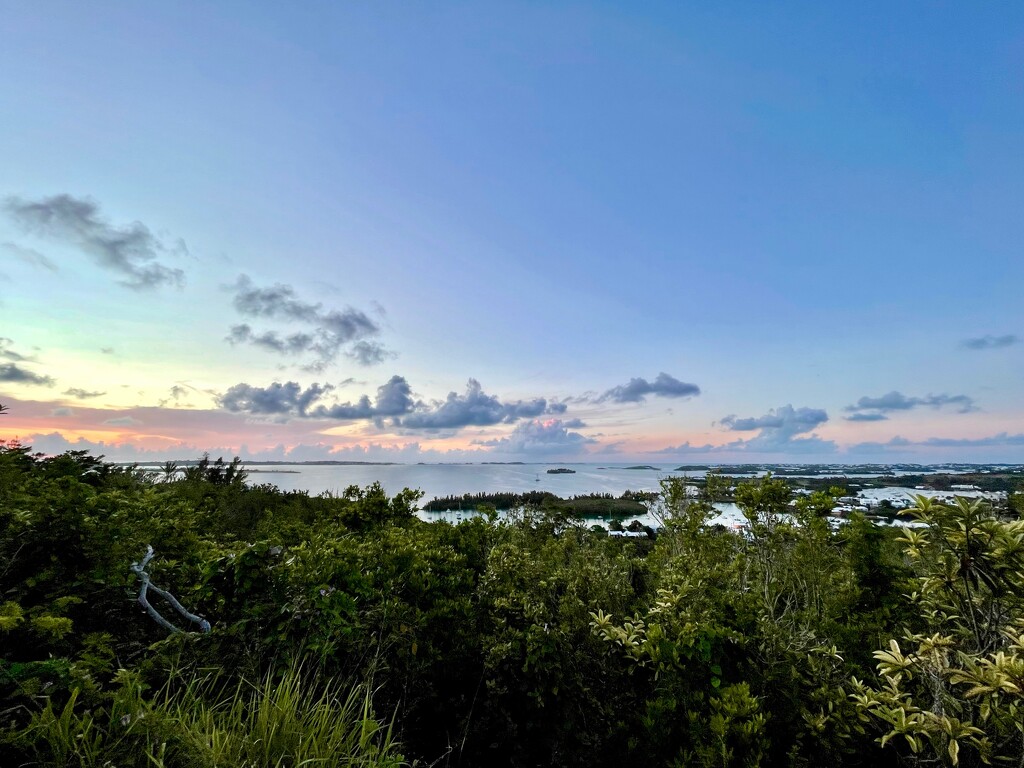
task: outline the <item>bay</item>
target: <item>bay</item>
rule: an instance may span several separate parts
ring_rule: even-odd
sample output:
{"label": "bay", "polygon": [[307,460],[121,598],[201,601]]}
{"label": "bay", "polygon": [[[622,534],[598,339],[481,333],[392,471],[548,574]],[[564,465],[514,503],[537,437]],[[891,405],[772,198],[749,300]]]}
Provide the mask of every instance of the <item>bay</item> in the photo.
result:
{"label": "bay", "polygon": [[[609,493],[618,497],[625,491],[657,491],[662,477],[702,477],[705,471],[676,472],[677,464],[650,465],[651,469],[630,469],[630,464],[441,464],[265,465],[250,465],[248,483],[253,484],[270,483],[282,490],[306,491],[314,495],[326,492],[340,494],[350,485],[365,486],[378,481],[389,495],[407,488],[423,491],[423,501],[438,497],[481,493],[547,491],[563,497],[593,493]],[[570,468],[574,473],[548,474],[547,469]]]}

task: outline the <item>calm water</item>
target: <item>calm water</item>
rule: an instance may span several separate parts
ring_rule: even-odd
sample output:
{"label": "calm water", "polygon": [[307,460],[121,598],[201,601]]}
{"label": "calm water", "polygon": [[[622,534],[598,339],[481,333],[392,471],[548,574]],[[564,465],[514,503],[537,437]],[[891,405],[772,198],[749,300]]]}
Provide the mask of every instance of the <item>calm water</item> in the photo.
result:
{"label": "calm water", "polygon": [[[409,487],[423,491],[425,501],[438,497],[478,493],[547,491],[563,497],[591,493],[610,493],[617,496],[628,490],[658,491],[660,478],[683,477],[684,473],[672,471],[679,465],[653,465],[656,469],[631,470],[625,465],[561,464],[490,465],[482,464],[426,464],[420,465],[261,465],[251,467],[249,483],[272,483],[282,490],[305,490],[312,494],[325,492],[340,493],[351,485],[365,486],[378,481],[390,495]],[[576,474],[547,474],[547,470],[556,467],[574,468]],[[694,477],[704,476],[702,469],[684,474]]]}
{"label": "calm water", "polygon": [[[270,483],[285,491],[300,490],[315,495],[326,492],[340,494],[351,485],[366,486],[378,481],[389,495],[407,488],[423,491],[423,502],[433,498],[477,493],[547,491],[562,497],[604,492],[618,497],[625,491],[658,491],[660,479],[671,477],[703,477],[704,470],[677,471],[678,464],[651,465],[643,469],[629,469],[630,464],[528,464],[306,465],[252,465],[248,481],[253,484]],[[713,522],[732,527],[744,521],[735,504],[718,504],[720,514]],[[875,499],[904,497],[908,494],[922,492],[899,488],[862,491],[862,496]],[[470,514],[461,512],[421,513],[424,519],[458,521]],[[571,474],[547,474],[547,469],[565,467],[576,471]],[[647,525],[655,525],[657,521],[648,514],[635,518]]]}

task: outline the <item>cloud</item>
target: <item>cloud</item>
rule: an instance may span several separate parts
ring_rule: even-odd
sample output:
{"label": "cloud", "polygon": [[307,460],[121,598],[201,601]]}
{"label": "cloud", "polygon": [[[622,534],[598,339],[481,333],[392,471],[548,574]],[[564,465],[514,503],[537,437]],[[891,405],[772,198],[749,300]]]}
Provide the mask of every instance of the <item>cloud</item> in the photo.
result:
{"label": "cloud", "polygon": [[911,440],[898,436],[886,442],[863,442],[849,446],[848,452],[858,454],[886,454],[901,453],[900,449],[916,448],[937,449],[946,448],[960,450],[978,448],[1024,448],[1024,433],[1014,434],[1003,432],[994,435],[978,438],[964,438],[932,437],[921,440]]}
{"label": "cloud", "polygon": [[833,441],[823,440],[814,435],[800,437],[828,421],[827,411],[820,409],[803,407],[795,409],[792,405],[784,405],[761,416],[740,418],[734,415],[725,416],[718,424],[731,431],[759,431],[755,437],[726,444],[722,449],[758,452],[801,453],[822,453],[835,451],[836,446]]}
{"label": "cloud", "polygon": [[51,377],[34,373],[23,368],[14,363],[0,364],[0,382],[46,386],[54,386],[55,380]]}
{"label": "cloud", "polygon": [[914,444],[906,438],[896,436],[886,442],[878,442],[874,441],[857,443],[847,447],[847,452],[854,454],[878,454],[889,453],[895,448],[904,448]]}
{"label": "cloud", "polygon": [[99,397],[107,393],[103,391],[89,391],[78,388],[71,388],[64,391],[64,395],[70,396],[79,399],[87,399]]}
{"label": "cloud", "polygon": [[283,384],[276,382],[267,387],[255,387],[245,383],[235,384],[217,399],[219,405],[228,411],[237,413],[242,412],[254,415],[273,415],[306,416],[309,408],[315,401],[334,388],[329,385],[313,384],[304,390],[297,382],[290,381]]}
{"label": "cloud", "polygon": [[765,415],[758,417],[739,418],[734,415],[727,416],[720,420],[721,425],[732,431],[746,431],[770,429],[783,431],[791,435],[806,432],[824,423],[828,420],[827,412],[822,409],[803,408],[795,409],[789,404],[780,408],[771,410]]}
{"label": "cloud", "polygon": [[362,311],[349,307],[342,309],[325,309],[321,303],[302,300],[291,285],[277,284],[270,287],[257,287],[247,275],[241,274],[231,289],[234,293],[232,301],[234,308],[245,317],[306,325],[303,330],[286,334],[277,330],[257,332],[247,323],[233,326],[226,340],[233,344],[246,343],[283,355],[313,355],[312,361],[305,366],[306,370],[320,372],[333,362],[346,345],[353,345],[344,353],[361,365],[374,365],[396,356],[379,343],[366,340],[380,332],[379,324]]}
{"label": "cloud", "polygon": [[1021,343],[1021,339],[1017,335],[1008,334],[999,336],[988,335],[966,339],[962,342],[962,346],[968,349],[977,351],[1002,348],[1007,347]]}
{"label": "cloud", "polygon": [[80,438],[69,440],[58,432],[26,434],[23,444],[46,455],[55,455],[70,450],[86,450],[93,455],[105,455],[112,461],[161,462],[168,460],[194,460],[205,452],[213,456],[240,456],[243,460],[262,461],[304,461],[327,460],[379,461],[403,463],[457,461],[476,461],[489,458],[490,452],[484,448],[472,450],[436,450],[414,443],[390,445],[376,443],[344,446],[320,442],[312,443],[281,444],[264,449],[251,450],[243,444],[192,443],[178,442],[151,447],[126,442],[110,443]]}
{"label": "cloud", "polygon": [[409,412],[415,404],[411,395],[411,389],[404,377],[396,375],[378,388],[375,401],[364,395],[358,401],[329,405],[317,402],[336,388],[332,385],[315,383],[304,389],[298,382],[274,383],[267,387],[258,387],[243,383],[232,386],[217,399],[218,404],[227,411],[255,415],[267,415],[297,418],[308,418],[342,420],[367,420],[401,416]]}
{"label": "cloud", "polygon": [[97,204],[90,200],[65,194],[61,194],[32,201],[11,197],[6,200],[3,207],[14,221],[18,223],[25,231],[75,246],[92,257],[100,266],[122,276],[121,284],[132,289],[151,289],[167,285],[181,287],[186,279],[182,270],[168,267],[156,260],[162,255],[184,251],[184,244],[168,247],[143,224],[137,221],[120,228],[111,225],[101,218]]}
{"label": "cloud", "polygon": [[180,384],[174,384],[169,390],[169,396],[158,400],[158,407],[165,407],[172,402],[178,405],[182,405],[182,400],[188,396],[190,391],[203,392],[190,385],[184,386]]}
{"label": "cloud", "polygon": [[107,355],[113,355],[116,351],[111,347],[104,347],[100,348],[100,353]]}
{"label": "cloud", "polygon": [[306,388],[293,381],[258,387],[243,383],[232,386],[218,398],[218,404],[229,412],[301,418],[338,420],[346,421],[391,419],[392,426],[412,430],[436,431],[455,430],[470,426],[490,426],[502,423],[510,424],[520,420],[537,418],[550,412],[550,405],[545,398],[522,401],[503,402],[498,397],[486,394],[477,380],[469,379],[464,394],[450,392],[446,399],[428,403],[413,399],[411,387],[403,376],[395,375],[377,389],[375,398],[364,395],[354,402],[327,404],[319,401],[338,388],[329,384],[313,384]]}
{"label": "cloud", "polygon": [[852,421],[875,421],[884,420],[886,413],[911,410],[921,406],[931,407],[936,409],[948,406],[955,406],[958,413],[967,413],[977,410],[973,399],[966,395],[930,394],[924,397],[907,396],[897,391],[893,391],[878,397],[861,397],[855,404],[848,406],[843,410],[854,414],[845,418]]}
{"label": "cloud", "polygon": [[120,417],[117,417],[105,420],[103,423],[108,425],[117,426],[137,426],[143,423],[142,422],[130,416],[124,416]]}
{"label": "cloud", "polygon": [[1005,432],[982,438],[943,438],[934,437],[915,443],[919,445],[937,447],[954,447],[958,448],[971,447],[1016,446],[1024,446],[1024,434],[1009,434]]}
{"label": "cloud", "polygon": [[51,411],[51,415],[55,417],[70,417],[74,415],[73,409],[66,407],[59,407],[55,408]]}
{"label": "cloud", "polygon": [[584,446],[598,442],[577,432],[569,431],[567,424],[556,419],[547,421],[532,420],[518,424],[510,435],[498,439],[474,441],[473,444],[490,448],[499,453],[518,454],[576,454],[584,451]]}
{"label": "cloud", "polygon": [[656,454],[690,454],[695,453],[699,454],[710,453],[723,450],[721,447],[709,444],[699,445],[693,445],[688,441],[676,446],[671,446],[657,450],[649,451],[649,453]]}
{"label": "cloud", "polygon": [[43,254],[31,248],[24,247],[11,242],[0,243],[0,248],[17,259],[27,264],[54,272],[58,271],[56,264]]}
{"label": "cloud", "polygon": [[887,419],[890,418],[883,413],[868,413],[855,413],[851,416],[845,417],[846,420],[856,422],[872,422],[889,420]]}
{"label": "cloud", "polygon": [[471,378],[467,383],[465,394],[449,393],[446,399],[412,413],[402,419],[402,426],[411,429],[439,430],[446,429],[456,429],[468,426],[488,426],[500,423],[512,423],[523,418],[535,418],[545,413],[548,406],[547,401],[542,398],[526,401],[503,403],[495,396],[485,394],[479,382]]}
{"label": "cloud", "polygon": [[386,360],[396,358],[397,354],[386,349],[381,343],[363,340],[355,343],[349,351],[345,352],[346,357],[351,359],[363,366],[370,366],[382,363]]}
{"label": "cloud", "polygon": [[5,359],[14,362],[31,362],[35,359],[16,352],[10,347],[14,344],[11,339],[4,337],[0,337],[0,359]]}
{"label": "cloud", "polygon": [[238,278],[234,287],[235,295],[233,299],[233,305],[240,314],[251,317],[284,319],[293,321],[316,322],[319,318],[322,308],[322,304],[305,302],[297,298],[293,287],[281,284],[277,284],[269,288],[257,288],[246,274],[242,274]]}
{"label": "cloud", "polygon": [[409,412],[414,405],[409,384],[404,377],[395,374],[388,382],[378,387],[375,400],[371,402],[368,396],[364,395],[355,403],[347,403],[328,406],[321,405],[312,410],[309,415],[316,418],[322,418],[346,420],[373,419],[381,419],[385,417],[398,417]]}
{"label": "cloud", "polygon": [[610,400],[617,403],[643,403],[648,395],[675,398],[696,396],[700,394],[700,389],[697,385],[681,381],[661,371],[652,383],[642,378],[632,378],[626,385],[619,385],[608,390],[596,399],[598,403]]}
{"label": "cloud", "polygon": [[226,340],[233,344],[248,343],[266,350],[283,354],[296,355],[305,353],[313,349],[316,339],[312,334],[304,333],[296,333],[283,337],[273,330],[256,334],[248,324],[239,324],[232,327]]}

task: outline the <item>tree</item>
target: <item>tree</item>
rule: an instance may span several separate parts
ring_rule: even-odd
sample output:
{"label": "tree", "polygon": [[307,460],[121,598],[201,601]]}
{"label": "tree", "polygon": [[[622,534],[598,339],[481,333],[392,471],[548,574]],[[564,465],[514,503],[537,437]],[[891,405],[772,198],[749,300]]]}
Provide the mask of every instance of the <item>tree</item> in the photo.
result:
{"label": "tree", "polygon": [[957,765],[1024,765],[1024,520],[1002,520],[986,501],[959,498],[949,507],[918,496],[915,517],[927,527],[906,530],[901,539],[915,572],[912,601],[925,624],[919,631],[906,631],[902,643],[893,638],[886,649],[875,652],[880,679],[872,683],[854,680],[852,697],[868,727],[880,732],[879,743],[897,748],[912,765],[948,764]]}

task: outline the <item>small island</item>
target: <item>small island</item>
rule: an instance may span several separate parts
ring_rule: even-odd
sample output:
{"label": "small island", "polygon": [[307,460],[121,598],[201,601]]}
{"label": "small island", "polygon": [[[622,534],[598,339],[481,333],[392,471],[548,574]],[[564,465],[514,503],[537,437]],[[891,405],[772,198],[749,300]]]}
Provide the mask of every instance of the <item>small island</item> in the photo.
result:
{"label": "small island", "polygon": [[553,468],[547,470],[547,474],[574,474],[577,472],[575,470],[567,468]]}

